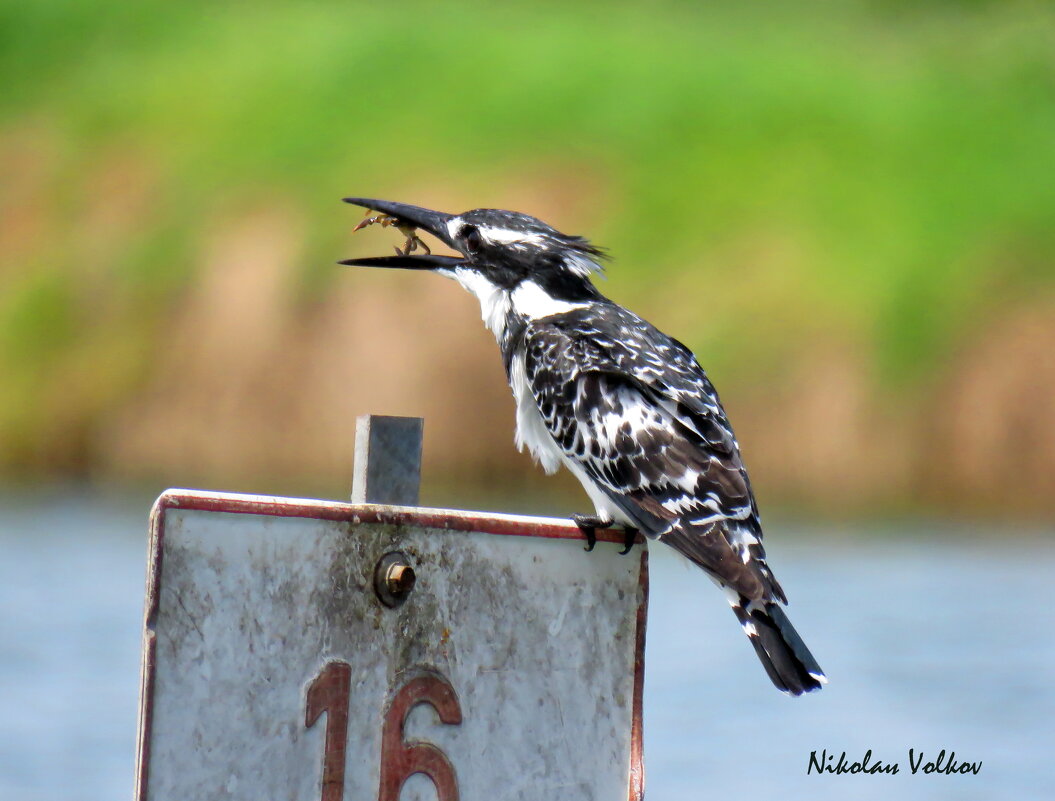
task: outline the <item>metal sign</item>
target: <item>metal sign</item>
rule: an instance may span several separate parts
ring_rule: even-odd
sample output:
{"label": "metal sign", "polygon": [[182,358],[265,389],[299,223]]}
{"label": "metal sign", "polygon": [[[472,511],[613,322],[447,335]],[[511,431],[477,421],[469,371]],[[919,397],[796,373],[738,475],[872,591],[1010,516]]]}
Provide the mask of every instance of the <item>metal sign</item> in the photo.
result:
{"label": "metal sign", "polygon": [[641,799],[641,704],[648,554],[641,546],[620,557],[621,533],[599,531],[596,551],[586,554],[578,528],[562,520],[175,490],[164,493],[153,508],[145,626],[136,798],[153,801],[224,798],[359,801],[518,799]]}

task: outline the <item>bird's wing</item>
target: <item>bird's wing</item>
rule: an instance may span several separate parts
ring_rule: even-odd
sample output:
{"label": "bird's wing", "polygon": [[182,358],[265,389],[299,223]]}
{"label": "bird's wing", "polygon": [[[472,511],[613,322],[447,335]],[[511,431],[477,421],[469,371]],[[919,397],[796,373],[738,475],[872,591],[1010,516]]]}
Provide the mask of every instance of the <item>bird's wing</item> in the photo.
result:
{"label": "bird's wing", "polygon": [[646,533],[659,537],[746,598],[785,599],[765,562],[758,512],[737,443],[714,388],[689,350],[631,313],[616,306],[602,314],[584,309],[531,322],[525,332],[525,373],[546,427],[567,458],[577,463],[606,495]]}

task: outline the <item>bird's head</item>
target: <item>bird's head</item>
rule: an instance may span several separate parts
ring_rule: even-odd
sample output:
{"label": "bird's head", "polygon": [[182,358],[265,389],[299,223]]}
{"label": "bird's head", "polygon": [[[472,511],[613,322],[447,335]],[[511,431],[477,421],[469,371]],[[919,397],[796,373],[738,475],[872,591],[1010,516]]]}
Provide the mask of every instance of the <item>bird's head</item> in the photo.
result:
{"label": "bird's head", "polygon": [[[524,284],[533,284],[552,298],[567,302],[579,302],[599,297],[588,276],[601,269],[598,261],[604,254],[582,237],[564,234],[538,219],[522,213],[495,209],[478,209],[458,214],[450,214],[390,201],[351,197],[344,201],[382,214],[363,221],[359,228],[375,222],[396,227],[407,236],[405,247],[394,256],[351,259],[340,262],[346,265],[427,270],[453,278],[484,300],[485,293],[512,293]],[[435,237],[460,254],[455,257],[413,253],[416,249],[428,250],[417,236],[417,231],[423,231]]]}

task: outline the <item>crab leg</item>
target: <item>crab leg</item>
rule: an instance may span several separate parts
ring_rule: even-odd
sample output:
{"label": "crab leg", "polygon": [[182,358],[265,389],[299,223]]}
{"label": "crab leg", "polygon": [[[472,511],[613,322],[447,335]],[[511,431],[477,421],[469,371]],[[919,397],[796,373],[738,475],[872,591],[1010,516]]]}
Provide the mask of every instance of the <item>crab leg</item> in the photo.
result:
{"label": "crab leg", "polygon": [[408,255],[420,247],[426,254],[431,255],[431,251],[427,244],[417,236],[415,227],[401,222],[397,217],[384,214],[380,214],[372,216],[367,216],[353,229],[353,233],[374,224],[379,224],[383,227],[395,226],[406,238],[403,248],[395,247],[396,254],[402,256]]}

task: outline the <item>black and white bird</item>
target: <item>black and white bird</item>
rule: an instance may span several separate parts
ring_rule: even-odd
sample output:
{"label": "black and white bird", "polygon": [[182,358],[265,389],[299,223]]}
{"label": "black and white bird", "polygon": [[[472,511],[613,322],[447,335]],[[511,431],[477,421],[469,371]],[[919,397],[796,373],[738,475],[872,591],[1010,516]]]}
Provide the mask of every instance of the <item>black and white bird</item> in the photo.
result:
{"label": "black and white bird", "polygon": [[[628,529],[627,550],[636,531],[669,545],[701,568],[720,586],[774,685],[791,696],[818,689],[826,682],[825,674],[783,612],[787,598],[766,562],[758,510],[737,442],[714,387],[688,348],[600,293],[590,280],[603,253],[582,237],[566,235],[534,217],[506,210],[480,209],[454,215],[405,204],[365,198],[345,198],[346,202],[380,213],[359,223],[393,225],[407,236],[406,246],[394,256],[346,260],[346,265],[427,270],[454,279],[479,298],[484,322],[497,339],[516,404],[516,444],[529,450],[547,473],[564,466],[581,482],[596,508],[595,516],[575,515],[592,548],[596,528],[616,524]],[[438,238],[461,256],[433,256],[416,234],[418,228]]]}

